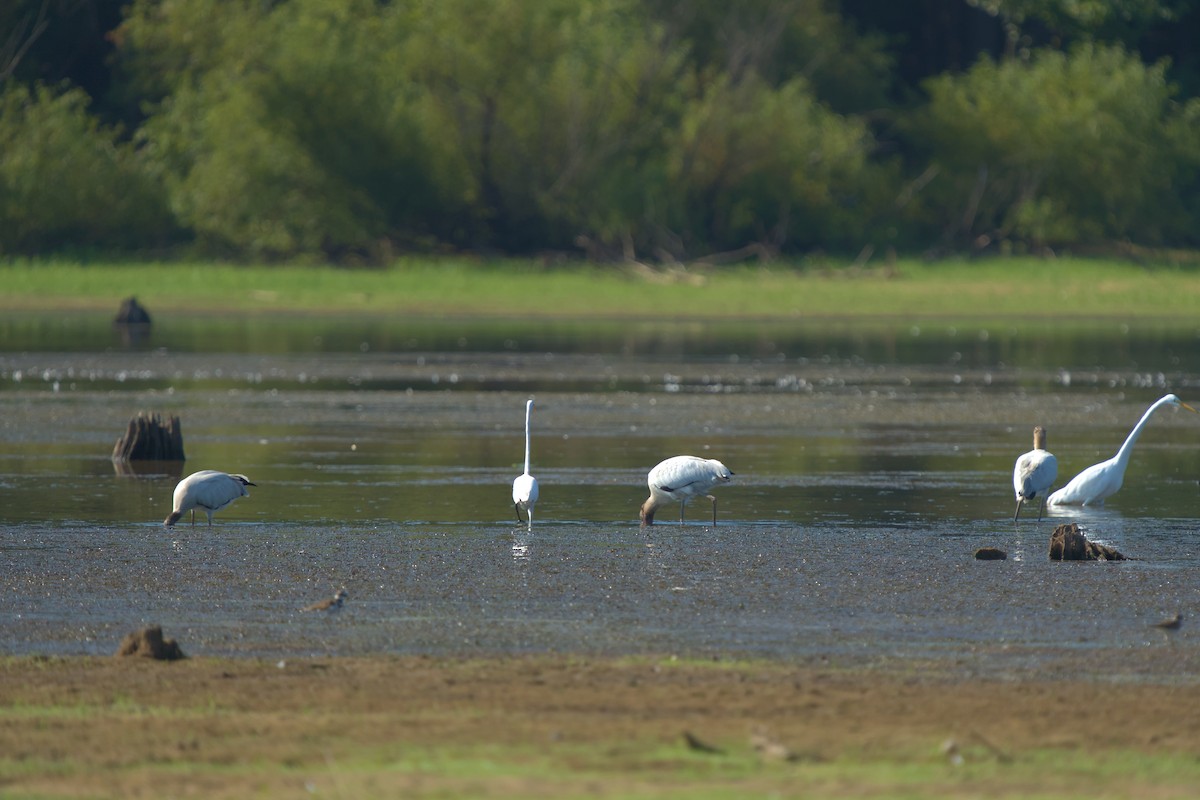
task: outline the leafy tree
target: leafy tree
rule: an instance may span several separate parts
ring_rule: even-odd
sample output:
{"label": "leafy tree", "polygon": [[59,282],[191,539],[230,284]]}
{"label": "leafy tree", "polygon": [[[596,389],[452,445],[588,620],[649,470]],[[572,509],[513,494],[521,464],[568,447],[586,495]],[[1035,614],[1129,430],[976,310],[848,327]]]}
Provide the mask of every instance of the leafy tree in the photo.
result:
{"label": "leafy tree", "polygon": [[712,84],[689,108],[673,141],[669,161],[669,181],[681,198],[671,223],[686,232],[685,243],[727,249],[758,241],[769,250],[778,250],[786,244],[813,247],[845,242],[847,233],[853,229],[850,210],[861,201],[870,141],[863,124],[838,116],[815,101],[804,81],[796,79],[774,90],[753,76],[736,84],[726,76]]}
{"label": "leafy tree", "polygon": [[930,101],[914,128],[915,139],[928,145],[931,162],[941,173],[932,185],[935,215],[951,221],[947,233],[952,242],[981,244],[1012,239],[1036,246],[1127,237],[1161,242],[1179,213],[1177,196],[1171,191],[1172,161],[1168,131],[1177,129],[1176,113],[1162,64],[1148,67],[1120,48],[1085,45],[1068,54],[1046,50],[1035,52],[1029,62],[983,60],[963,76],[941,76],[928,82]]}
{"label": "leafy tree", "polygon": [[643,4],[650,16],[661,23],[669,39],[685,46],[692,68],[701,75],[726,75],[736,83],[751,74],[776,87],[800,77],[806,80],[812,93],[830,108],[846,114],[878,109],[884,104],[893,64],[881,36],[857,32],[830,0],[743,0],[734,4],[717,0],[651,0]]}
{"label": "leafy tree", "polygon": [[65,82],[84,90],[91,96],[93,110],[103,118],[115,119],[123,110],[105,104],[112,78],[109,63],[114,48],[105,34],[119,24],[125,0],[7,0],[0,4],[0,84],[12,80],[28,85],[38,84],[57,85]]}
{"label": "leafy tree", "polygon": [[78,88],[59,93],[43,87],[32,90],[17,85],[0,94],[0,252],[43,252],[65,245],[134,248],[164,241],[172,231],[160,185],[153,179],[140,154],[131,144],[122,143],[119,130],[102,126],[87,111],[88,97]]}

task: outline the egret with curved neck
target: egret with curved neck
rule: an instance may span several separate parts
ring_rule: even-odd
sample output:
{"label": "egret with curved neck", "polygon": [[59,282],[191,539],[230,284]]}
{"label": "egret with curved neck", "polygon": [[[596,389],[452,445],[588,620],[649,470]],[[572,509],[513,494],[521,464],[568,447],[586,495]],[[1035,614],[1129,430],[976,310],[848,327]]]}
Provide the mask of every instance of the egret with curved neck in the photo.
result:
{"label": "egret with curved neck", "polygon": [[532,527],[533,510],[538,498],[539,493],[537,480],[530,473],[530,428],[531,414],[534,402],[531,398],[526,405],[525,432],[525,449],[524,472],[514,480],[512,495],[518,523],[525,523],[521,516],[522,509],[527,515],[527,529],[531,531]]}
{"label": "egret with curved neck", "polygon": [[1103,505],[1105,500],[1121,488],[1125,471],[1133,448],[1152,415],[1160,408],[1168,405],[1180,407],[1194,413],[1200,413],[1173,394],[1168,394],[1151,405],[1130,433],[1115,456],[1105,461],[1089,467],[1077,475],[1065,486],[1048,497],[1047,502],[1051,505]]}

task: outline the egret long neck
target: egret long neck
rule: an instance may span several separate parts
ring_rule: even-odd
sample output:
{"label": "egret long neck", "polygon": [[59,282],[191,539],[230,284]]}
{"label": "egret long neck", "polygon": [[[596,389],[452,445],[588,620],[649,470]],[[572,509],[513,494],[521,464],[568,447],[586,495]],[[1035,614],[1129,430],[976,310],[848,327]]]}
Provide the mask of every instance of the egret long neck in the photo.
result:
{"label": "egret long neck", "polygon": [[1151,406],[1131,431],[1116,455],[1115,459],[1122,464],[1127,463],[1134,445],[1138,439],[1143,429],[1146,425],[1155,411],[1161,406],[1168,402],[1166,398],[1162,398]]}
{"label": "egret long neck", "polygon": [[525,451],[524,474],[530,474],[530,423],[532,403],[531,401],[527,403],[525,427]]}

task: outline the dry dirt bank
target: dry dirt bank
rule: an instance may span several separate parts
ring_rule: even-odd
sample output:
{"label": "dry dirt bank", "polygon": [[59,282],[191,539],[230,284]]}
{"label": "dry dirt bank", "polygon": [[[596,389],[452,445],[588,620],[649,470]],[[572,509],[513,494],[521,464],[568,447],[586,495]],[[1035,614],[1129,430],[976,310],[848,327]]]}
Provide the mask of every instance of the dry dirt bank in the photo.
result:
{"label": "dry dirt bank", "polygon": [[[551,657],[466,659],[405,657],[271,661],[192,659],[180,662],[75,657],[60,659],[16,658],[0,662],[0,796],[501,796],[718,796],[808,789],[819,796],[890,796],[894,781],[923,781],[920,796],[956,796],[969,773],[971,792],[983,797],[1027,794],[1041,764],[1063,763],[1064,769],[1047,769],[1039,790],[1087,791],[1067,764],[1177,756],[1185,764],[1182,775],[1095,775],[1103,793],[1185,797],[1200,749],[1200,685],[1110,685],[1033,677],[1029,681],[967,680],[939,671],[842,670],[774,663],[708,663]],[[953,738],[967,762],[956,768],[941,749]],[[687,746],[685,733],[722,751],[716,755]],[[915,766],[917,776],[889,777]]]}

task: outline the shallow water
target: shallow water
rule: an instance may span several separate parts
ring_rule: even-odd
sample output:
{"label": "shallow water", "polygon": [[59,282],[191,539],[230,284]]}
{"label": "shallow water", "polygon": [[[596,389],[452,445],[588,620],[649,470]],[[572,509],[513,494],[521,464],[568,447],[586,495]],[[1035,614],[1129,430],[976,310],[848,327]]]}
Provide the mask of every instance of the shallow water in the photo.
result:
{"label": "shallow water", "polygon": [[[410,324],[272,318],[231,337],[223,320],[186,319],[128,343],[91,317],[63,321],[26,317],[7,325],[0,360],[0,569],[8,607],[0,618],[0,651],[11,653],[110,653],[127,630],[157,622],[191,654],[250,655],[543,652],[753,655],[852,662],[951,658],[971,670],[1007,673],[1065,663],[1119,676],[1200,676],[1200,650],[1188,624],[1170,637],[1148,626],[1168,613],[1200,609],[1200,417],[1170,410],[1158,413],[1137,445],[1124,488],[1103,510],[1061,512],[1012,524],[1011,466],[1041,423],[1060,462],[1060,482],[1115,451],[1147,405],[1169,390],[1196,400],[1194,330],[1104,325],[1059,333],[1036,326],[1005,334],[893,325],[807,336],[804,328],[651,324],[590,326],[482,322]],[[181,415],[188,459],[183,473],[211,467],[246,473],[259,485],[207,526],[162,528],[180,466],[158,465],[141,474],[119,474],[108,455],[130,416],[141,409]],[[717,491],[719,523],[712,527],[707,502],[696,501],[682,527],[666,509],[651,529],[636,522],[649,467],[678,452],[721,458],[737,475]],[[1062,521],[1078,521],[1089,535],[1138,560],[1111,564],[1053,564],[1045,557],[1050,530]],[[508,494],[522,457],[523,403],[535,397],[533,471],[542,486],[532,533],[516,526]],[[341,614],[314,616],[297,610],[345,585],[352,596]],[[1005,562],[976,562],[971,554],[985,544],[1008,551]],[[963,338],[982,346],[964,358]]]}

